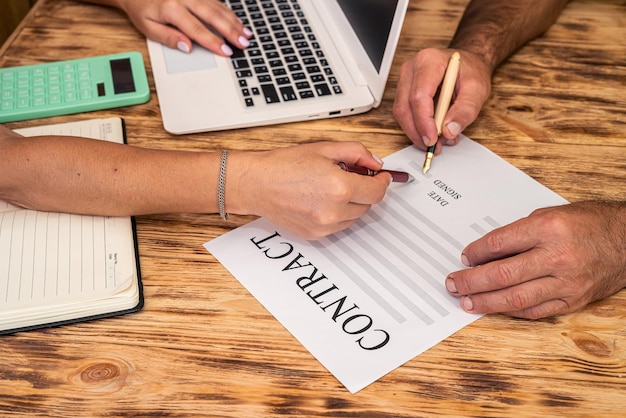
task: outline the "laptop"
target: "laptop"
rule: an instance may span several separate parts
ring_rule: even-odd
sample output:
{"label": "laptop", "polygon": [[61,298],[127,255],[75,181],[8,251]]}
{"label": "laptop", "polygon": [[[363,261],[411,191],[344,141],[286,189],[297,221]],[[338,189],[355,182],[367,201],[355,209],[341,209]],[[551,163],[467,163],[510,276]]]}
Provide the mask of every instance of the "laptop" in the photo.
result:
{"label": "laptop", "polygon": [[237,49],[231,58],[220,57],[197,45],[187,54],[148,40],[148,47],[164,128],[174,134],[182,134],[240,128],[351,115],[366,112],[380,104],[408,5],[409,0],[223,0],[254,33],[251,45],[243,51]]}

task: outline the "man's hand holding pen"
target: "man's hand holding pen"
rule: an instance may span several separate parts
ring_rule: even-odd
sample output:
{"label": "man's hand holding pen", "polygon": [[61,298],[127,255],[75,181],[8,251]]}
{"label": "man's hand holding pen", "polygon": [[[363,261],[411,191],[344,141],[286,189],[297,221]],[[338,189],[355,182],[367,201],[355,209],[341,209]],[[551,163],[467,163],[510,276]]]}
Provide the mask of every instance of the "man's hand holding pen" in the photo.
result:
{"label": "man's hand holding pen", "polygon": [[463,130],[476,119],[482,106],[489,96],[491,89],[491,69],[481,56],[459,49],[461,65],[453,92],[452,102],[442,122],[440,136],[435,121],[435,109],[439,92],[443,88],[442,84],[452,56],[455,51],[428,48],[420,51],[410,60],[404,63],[401,69],[393,111],[395,118],[406,134],[417,147],[423,150],[435,145],[434,155],[439,155],[443,145],[456,145]]}

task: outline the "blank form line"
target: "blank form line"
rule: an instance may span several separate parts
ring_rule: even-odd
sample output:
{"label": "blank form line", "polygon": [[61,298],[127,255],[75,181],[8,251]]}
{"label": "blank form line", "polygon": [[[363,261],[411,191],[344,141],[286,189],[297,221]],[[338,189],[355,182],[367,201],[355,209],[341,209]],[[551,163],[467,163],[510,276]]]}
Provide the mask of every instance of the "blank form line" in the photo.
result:
{"label": "blank form line", "polygon": [[[408,309],[423,322],[428,325],[432,324],[434,320],[414,303],[405,293],[401,292],[385,277],[385,273],[393,277],[406,277],[401,274],[393,263],[385,263],[386,260],[379,258],[380,254],[370,245],[366,241],[351,239],[356,243],[366,252],[384,266],[386,271],[379,270],[366,261],[362,259],[361,266],[367,266],[366,270],[372,274],[372,278],[392,295],[397,300]],[[339,240],[337,246],[344,250],[347,249],[352,252],[352,248],[347,246],[344,241]]]}
{"label": "blank form line", "polygon": [[[359,238],[358,234],[348,236],[371,255],[378,260],[380,264],[386,267],[393,276],[399,279],[405,285],[412,290],[414,294],[429,305],[438,313],[443,317],[450,313],[444,308],[417,284],[417,282],[407,275],[394,263],[390,263],[389,260],[382,259],[381,253],[371,246],[366,240]],[[386,240],[372,228],[368,232],[374,239],[378,245],[382,244],[385,248],[393,247],[392,243]],[[389,288],[386,289],[394,296],[401,301],[406,298],[403,292],[387,281]],[[406,307],[416,306],[412,304]],[[364,222],[360,221],[364,227]]]}
{"label": "blank form line", "polygon": [[46,234],[46,240],[45,238],[46,246],[45,257],[43,287],[43,295],[45,298],[46,294],[48,276],[47,274],[48,272],[48,251],[47,249],[48,235],[47,233],[49,229],[49,220],[50,214],[46,213],[45,217],[46,223],[46,228],[45,226]]}
{"label": "blank form line", "polygon": [[[5,292],[5,302],[8,302],[9,296],[9,287],[11,275],[11,269],[12,265],[11,261],[12,251],[12,246],[11,244],[13,240],[13,228],[15,216],[15,212],[10,212],[12,216],[11,219],[11,226],[10,230],[11,232],[9,241],[8,262],[7,270],[8,270],[7,280]],[[3,221],[0,227],[4,225],[6,214],[3,214]]]}
{"label": "blank form line", "polygon": [[324,251],[324,245],[319,241],[310,242],[311,244],[324,252],[326,257],[330,260],[356,285],[363,291],[394,319],[399,323],[405,322],[406,318],[385,300],[358,275],[341,260],[336,254],[331,251]]}
{"label": "blank form line", "polygon": [[21,300],[22,282],[22,278],[24,267],[24,263],[25,241],[24,237],[26,236],[26,223],[27,225],[26,218],[27,214],[25,214],[22,226],[22,237],[20,257],[19,264],[19,277],[17,289],[17,300]]}
{"label": "blank form line", "polygon": [[[402,206],[405,210],[413,215],[417,219],[434,231],[436,235],[440,236],[446,240],[447,242],[460,251],[465,247],[462,244],[449,234],[436,224],[416,210],[413,206],[394,191],[390,191],[389,195]],[[380,205],[388,208],[390,205],[384,201]]]}
{"label": "blank form line", "polygon": [[470,228],[475,231],[481,236],[487,233],[487,231],[479,225],[475,223],[474,223],[470,225]]}
{"label": "blank form line", "polygon": [[[56,290],[55,292],[55,296],[59,296],[59,278],[60,270],[59,272],[60,258],[60,252],[61,251],[57,250],[56,255],[57,260],[56,261],[56,279],[55,286]],[[60,234],[61,236],[60,227],[60,220],[57,216],[57,243],[56,245],[57,249],[60,249]]]}
{"label": "blank form line", "polygon": [[[420,237],[425,243],[450,262],[451,264],[456,265],[458,261],[457,256],[453,254],[433,239],[432,235],[419,228],[416,224],[421,224],[427,228],[431,228],[429,224],[423,222],[425,218],[416,216],[414,219],[408,219],[403,216],[392,207],[391,204],[383,202],[381,205],[383,210],[397,220],[416,236]],[[434,257],[426,255],[426,258],[431,258],[431,265],[437,269],[441,274],[447,274],[450,270],[435,260]],[[459,254],[463,247],[460,245]]]}
{"label": "blank form line", "polygon": [[[358,262],[359,266],[370,273],[375,281],[389,292],[401,303],[413,313],[417,317],[427,324],[432,324],[434,321],[405,295],[401,293],[394,292],[395,288],[390,283],[381,273],[368,262],[355,252],[345,241],[340,239],[335,235],[329,237],[330,241],[334,244],[352,259]],[[365,249],[372,253],[369,255],[374,255],[375,251],[371,247]],[[364,243],[360,241],[359,245],[364,245]]]}
{"label": "blank form line", "polygon": [[[399,250],[395,244],[384,238],[372,228],[367,232],[375,238],[378,244],[382,244],[385,248],[392,249],[395,256],[407,266],[414,273],[421,278],[426,280],[431,287],[436,290],[445,297],[450,296],[437,279],[423,269],[420,265],[410,258],[408,254]],[[390,224],[377,216],[376,221],[387,231],[393,232],[394,238],[397,238],[427,261],[432,263],[432,258],[427,255],[425,251],[413,243]],[[405,284],[417,294],[424,299],[430,299],[430,295],[418,286],[415,280],[408,278]],[[443,309],[437,302],[431,299],[433,304],[429,303],[435,309],[444,316],[449,313],[447,310],[439,310]],[[367,224],[362,220],[358,220],[357,225],[364,228]]]}
{"label": "blank form line", "polygon": [[501,226],[501,224],[499,223],[490,216],[487,216],[483,218],[485,222],[486,222],[491,226],[494,228],[497,228]]}

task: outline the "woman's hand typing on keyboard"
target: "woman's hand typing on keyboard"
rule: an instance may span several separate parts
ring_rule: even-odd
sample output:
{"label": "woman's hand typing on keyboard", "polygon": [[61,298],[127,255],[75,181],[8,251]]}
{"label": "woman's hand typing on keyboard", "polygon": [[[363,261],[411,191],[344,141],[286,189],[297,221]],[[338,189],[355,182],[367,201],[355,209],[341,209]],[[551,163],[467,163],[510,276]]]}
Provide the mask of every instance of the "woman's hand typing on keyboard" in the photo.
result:
{"label": "woman's hand typing on keyboard", "polygon": [[218,0],[83,0],[83,1],[116,7],[124,11],[136,28],[148,38],[172,48],[178,49],[184,52],[190,52],[192,48],[192,43],[196,43],[221,56],[232,56],[232,49],[229,44],[241,49],[246,48],[252,33],[224,3]]}

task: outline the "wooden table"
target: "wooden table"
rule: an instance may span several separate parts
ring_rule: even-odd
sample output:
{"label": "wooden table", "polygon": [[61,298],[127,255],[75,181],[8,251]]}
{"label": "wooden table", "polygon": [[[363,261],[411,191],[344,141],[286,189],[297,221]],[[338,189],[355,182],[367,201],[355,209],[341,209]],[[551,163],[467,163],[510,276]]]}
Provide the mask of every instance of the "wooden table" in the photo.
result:
{"label": "wooden table", "polygon": [[[437,415],[462,416],[601,416],[626,414],[626,291],[576,313],[540,321],[517,320],[498,315],[486,316],[352,396],[203,248],[201,244],[253,218],[233,217],[227,223],[215,215],[181,215],[138,217],[139,248],[146,301],[143,311],[132,315],[0,338],[0,415],[93,416],[312,416],[405,417]],[[465,133],[571,201],[590,199],[623,199],[626,191],[626,3],[621,0],[573,0],[550,31],[521,50],[495,74],[493,93],[478,120]],[[188,150],[263,149],[322,139],[341,141],[357,138],[382,157],[410,144],[390,114],[400,65],[422,47],[447,45],[467,0],[415,0],[411,4],[383,104],[367,114],[338,119],[175,137],[163,131],[151,73],[152,98],[146,105],[44,120],[49,123],[121,114],[126,120],[131,145]],[[0,67],[132,50],[142,51],[150,71],[145,39],[132,28],[124,15],[114,10],[67,0],[41,0],[0,51]],[[13,128],[42,124],[41,120],[9,124]]]}

